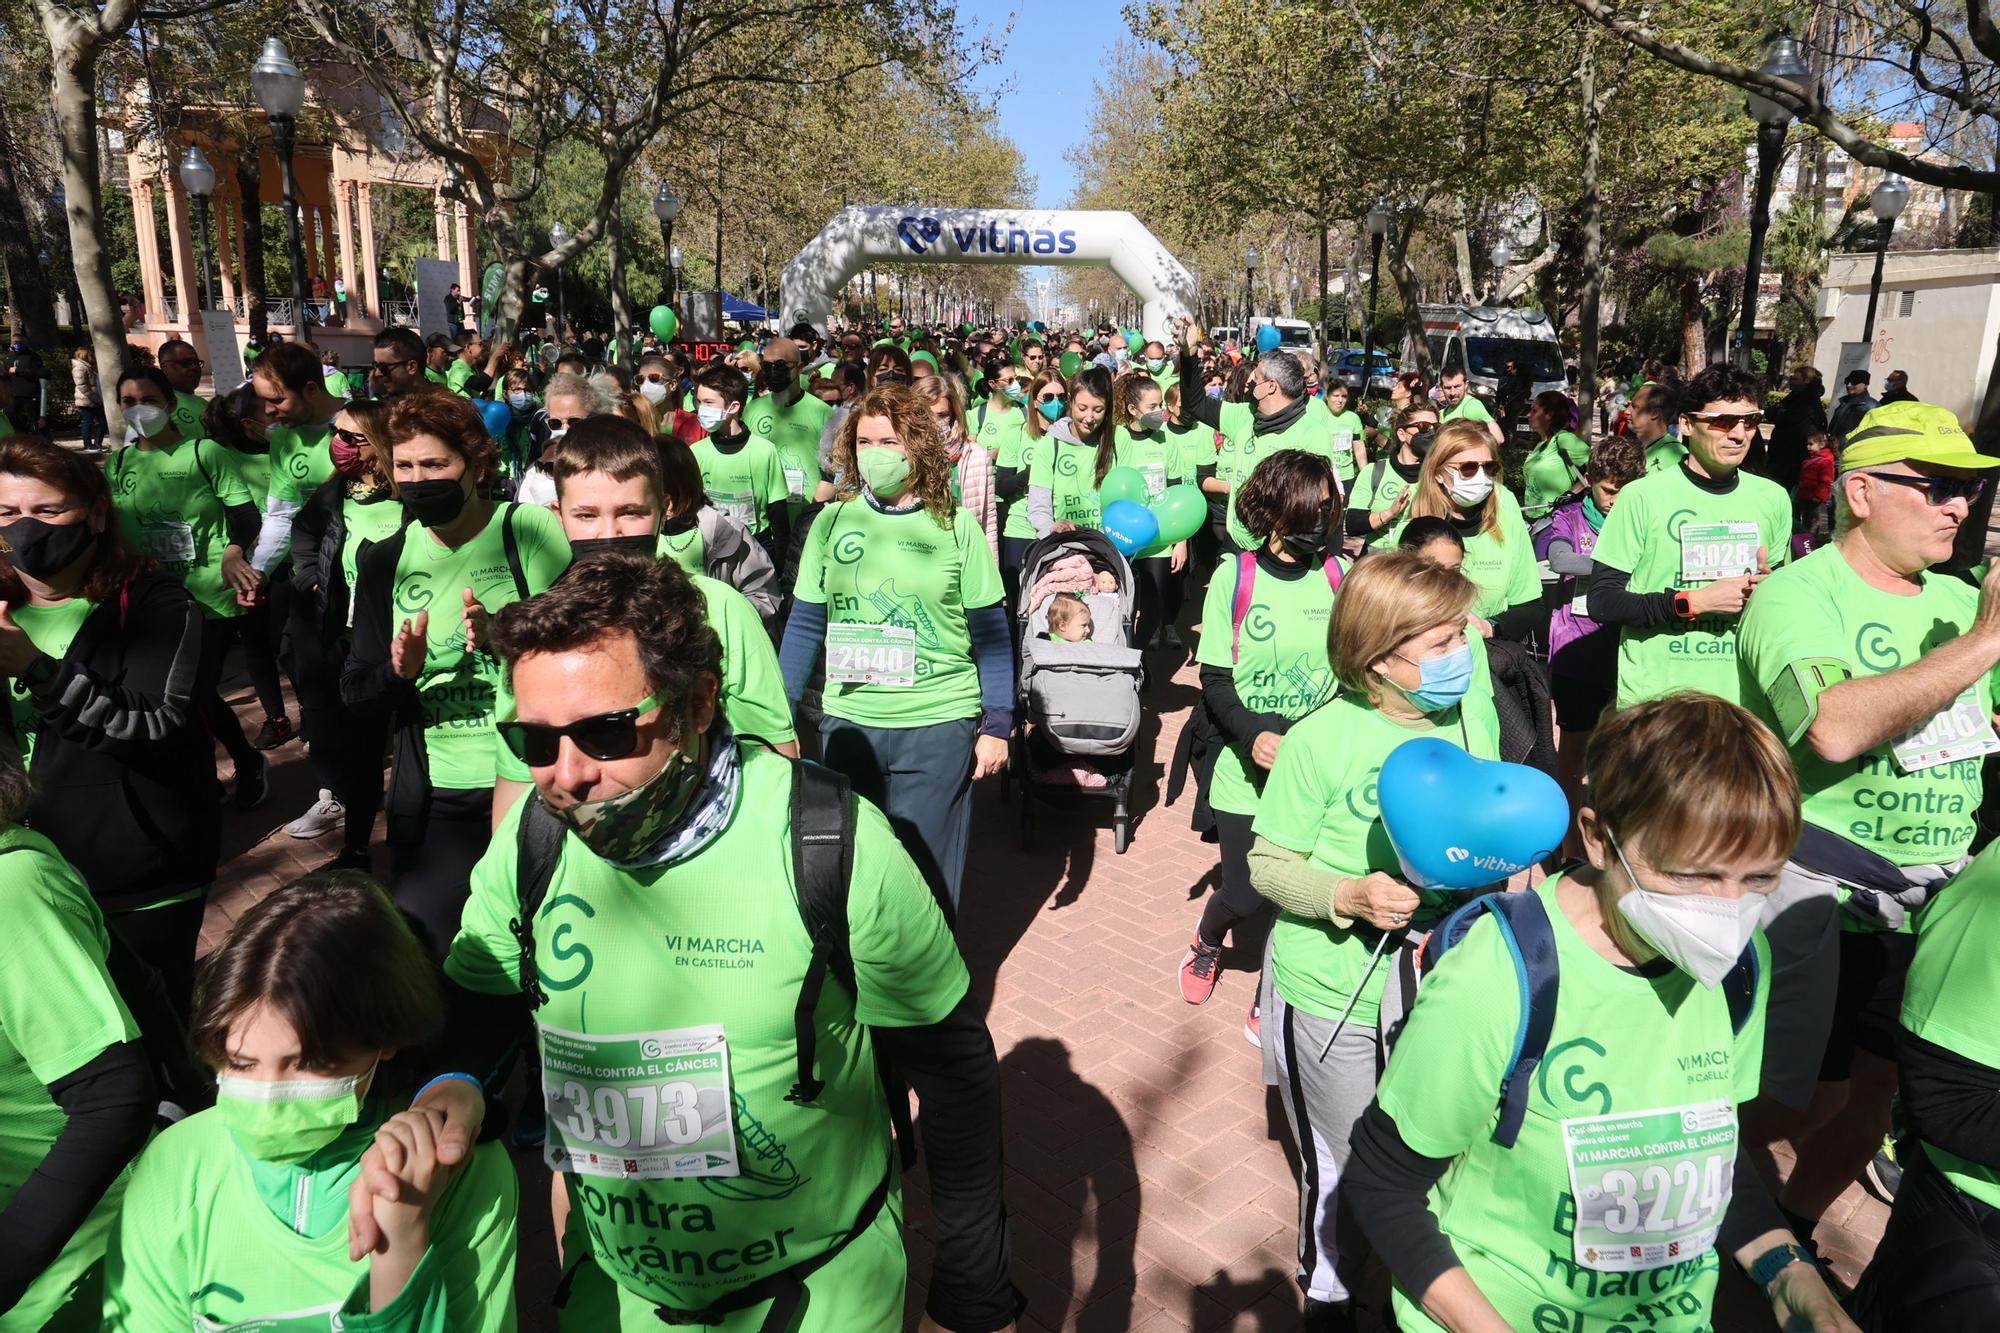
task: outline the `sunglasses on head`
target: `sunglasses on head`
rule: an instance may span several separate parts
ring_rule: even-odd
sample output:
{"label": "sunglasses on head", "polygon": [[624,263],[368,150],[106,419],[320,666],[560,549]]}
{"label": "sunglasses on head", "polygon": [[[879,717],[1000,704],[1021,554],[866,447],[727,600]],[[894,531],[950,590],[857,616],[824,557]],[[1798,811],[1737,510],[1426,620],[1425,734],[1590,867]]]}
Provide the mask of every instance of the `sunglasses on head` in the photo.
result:
{"label": "sunglasses on head", "polygon": [[1691,413],[1690,418],[1719,432],[1729,432],[1740,426],[1745,426],[1753,430],[1759,427],[1765,418],[1762,411],[1742,413]]}
{"label": "sunglasses on head", "polygon": [[631,708],[585,717],[562,726],[506,720],[497,724],[498,734],[515,758],[532,767],[546,767],[557,762],[561,740],[566,736],[586,755],[601,762],[626,758],[638,749],[637,719],[661,705],[659,696],[650,695]]}
{"label": "sunglasses on head", "polygon": [[1460,478],[1469,480],[1482,472],[1489,477],[1498,476],[1499,464],[1495,461],[1465,462],[1454,465],[1454,469]]}
{"label": "sunglasses on head", "polygon": [[1890,483],[1923,490],[1926,500],[1931,507],[1940,507],[1954,499],[1972,500],[1980,494],[1986,484],[1983,478],[1932,477],[1916,476],[1869,471],[1862,475]]}

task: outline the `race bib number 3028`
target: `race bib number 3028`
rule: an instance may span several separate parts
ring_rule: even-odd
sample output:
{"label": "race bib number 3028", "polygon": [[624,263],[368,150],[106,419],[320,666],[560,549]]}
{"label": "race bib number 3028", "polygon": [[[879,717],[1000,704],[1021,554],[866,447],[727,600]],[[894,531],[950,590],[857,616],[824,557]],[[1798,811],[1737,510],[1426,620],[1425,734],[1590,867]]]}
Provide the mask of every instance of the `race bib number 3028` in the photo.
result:
{"label": "race bib number 3028", "polygon": [[542,1025],[539,1030],[548,1125],[544,1160],[552,1170],[626,1179],[666,1179],[738,1175],[727,1041],[720,1024],[643,1033],[588,1035]]}
{"label": "race bib number 3028", "polygon": [[1762,543],[1758,526],[1748,521],[1703,524],[1687,523],[1680,529],[1681,579],[1684,584],[1702,584],[1754,573],[1758,567],[1757,552]]}

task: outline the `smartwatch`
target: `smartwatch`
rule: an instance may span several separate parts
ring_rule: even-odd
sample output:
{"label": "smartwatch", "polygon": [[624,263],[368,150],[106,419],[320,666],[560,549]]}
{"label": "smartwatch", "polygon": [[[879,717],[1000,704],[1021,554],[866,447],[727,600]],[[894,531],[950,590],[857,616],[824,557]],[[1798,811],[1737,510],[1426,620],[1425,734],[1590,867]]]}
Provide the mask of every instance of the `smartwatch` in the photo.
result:
{"label": "smartwatch", "polygon": [[1809,1251],[1794,1243],[1785,1243],[1774,1247],[1760,1255],[1746,1270],[1746,1274],[1752,1283],[1769,1296],[1771,1286],[1781,1272],[1795,1262],[1802,1262],[1817,1268],[1817,1261]]}
{"label": "smartwatch", "polygon": [[1696,618],[1696,614],[1692,607],[1690,594],[1685,591],[1676,591],[1673,595],[1673,605],[1675,613],[1682,620],[1691,621]]}

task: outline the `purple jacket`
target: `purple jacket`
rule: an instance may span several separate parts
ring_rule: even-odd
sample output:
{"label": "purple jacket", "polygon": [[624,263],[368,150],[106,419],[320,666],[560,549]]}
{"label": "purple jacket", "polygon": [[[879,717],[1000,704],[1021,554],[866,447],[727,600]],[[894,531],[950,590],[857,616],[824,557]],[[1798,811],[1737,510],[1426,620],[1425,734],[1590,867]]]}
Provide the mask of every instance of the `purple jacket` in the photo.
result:
{"label": "purple jacket", "polygon": [[[1574,600],[1587,590],[1588,576],[1562,576],[1554,586],[1555,605],[1550,620],[1550,668],[1552,673],[1608,685],[1616,679],[1617,627],[1601,625],[1574,610]],[[1534,537],[1537,557],[1546,560],[1551,543],[1558,538],[1568,543],[1579,555],[1590,556],[1599,534],[1589,524],[1581,500],[1559,504],[1551,513],[1550,520]]]}

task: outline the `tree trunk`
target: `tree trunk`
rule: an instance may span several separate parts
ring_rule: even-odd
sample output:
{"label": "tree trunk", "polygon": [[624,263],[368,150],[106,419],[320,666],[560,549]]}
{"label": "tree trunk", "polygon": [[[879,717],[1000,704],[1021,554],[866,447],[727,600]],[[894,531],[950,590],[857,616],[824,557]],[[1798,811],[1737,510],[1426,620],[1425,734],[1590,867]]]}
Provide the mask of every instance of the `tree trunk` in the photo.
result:
{"label": "tree trunk", "polygon": [[1699,272],[1689,272],[1682,277],[1679,291],[1682,321],[1683,375],[1690,379],[1702,370],[1709,360],[1702,297],[1702,278]]}
{"label": "tree trunk", "polygon": [[268,319],[261,205],[261,164],[255,143],[246,143],[236,155],[235,172],[239,193],[239,223],[242,231],[241,298],[250,340],[263,347],[268,341]]}
{"label": "tree trunk", "polygon": [[15,316],[29,346],[44,351],[55,346],[56,324],[53,295],[46,266],[39,260],[37,242],[28,225],[28,212],[14,168],[17,155],[11,127],[5,120],[4,107],[0,107],[0,250]]}
{"label": "tree trunk", "polygon": [[[1407,261],[1407,248],[1415,232],[1415,222],[1410,222],[1398,234],[1388,256],[1389,268],[1402,300],[1406,340],[1411,344],[1417,370],[1428,379],[1434,377],[1434,369],[1419,313],[1420,293],[1415,273]],[[1379,342],[1379,332],[1371,328],[1370,337]]]}
{"label": "tree trunk", "polygon": [[52,61],[52,103],[61,151],[67,220],[74,269],[92,336],[110,439],[122,436],[124,425],[117,399],[117,385],[125,367],[125,327],[114,293],[109,257],[100,242],[102,223],[95,95],[95,43],[75,20],[39,10],[50,45]]}
{"label": "tree trunk", "polygon": [[610,299],[613,327],[612,345],[617,351],[619,364],[625,364],[623,352],[634,321],[626,290],[624,241],[621,216],[614,207],[607,220],[606,243],[609,267]]}
{"label": "tree trunk", "polygon": [[1580,335],[1577,392],[1580,428],[1590,436],[1594,436],[1601,302],[1603,283],[1603,234],[1600,183],[1601,165],[1600,134],[1602,111],[1596,88],[1595,27],[1584,29],[1578,76],[1582,112],[1581,209],[1583,283],[1579,316]]}

